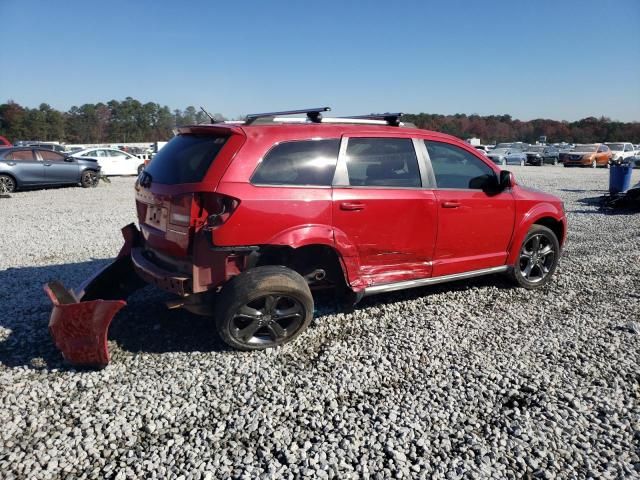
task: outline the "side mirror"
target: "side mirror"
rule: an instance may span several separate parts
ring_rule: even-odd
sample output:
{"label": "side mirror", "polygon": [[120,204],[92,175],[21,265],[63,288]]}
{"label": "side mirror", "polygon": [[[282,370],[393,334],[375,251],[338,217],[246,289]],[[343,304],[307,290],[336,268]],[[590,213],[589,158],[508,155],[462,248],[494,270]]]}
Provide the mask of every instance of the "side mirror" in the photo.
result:
{"label": "side mirror", "polygon": [[500,191],[503,191],[511,187],[512,187],[512,173],[509,171],[503,170],[500,172],[499,179],[499,185]]}
{"label": "side mirror", "polygon": [[65,162],[74,162],[75,160],[74,158],[70,156],[66,156],[64,159]]}

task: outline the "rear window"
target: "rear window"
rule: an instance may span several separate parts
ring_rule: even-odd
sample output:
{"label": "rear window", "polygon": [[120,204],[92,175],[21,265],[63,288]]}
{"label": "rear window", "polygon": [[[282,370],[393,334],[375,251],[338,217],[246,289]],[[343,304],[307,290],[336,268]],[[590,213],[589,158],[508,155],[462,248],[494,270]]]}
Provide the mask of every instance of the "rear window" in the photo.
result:
{"label": "rear window", "polygon": [[179,135],[167,143],[154,157],[145,170],[151,176],[153,183],[168,184],[195,183],[201,181],[212,163],[220,151],[228,137],[224,136],[200,135]]}

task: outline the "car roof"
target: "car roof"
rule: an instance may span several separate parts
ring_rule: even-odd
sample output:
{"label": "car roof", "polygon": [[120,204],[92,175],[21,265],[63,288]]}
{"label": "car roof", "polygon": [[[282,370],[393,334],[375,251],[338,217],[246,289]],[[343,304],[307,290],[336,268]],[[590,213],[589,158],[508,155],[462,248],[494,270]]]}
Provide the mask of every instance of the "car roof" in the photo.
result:
{"label": "car roof", "polygon": [[296,139],[316,136],[322,138],[354,135],[363,136],[368,134],[375,135],[406,137],[426,137],[451,141],[471,147],[462,140],[454,136],[438,132],[411,127],[382,125],[339,123],[286,123],[244,125],[240,124],[201,124],[184,126],[178,128],[179,133],[199,133],[203,134],[210,133],[226,134],[233,133],[253,138],[260,137],[277,137],[283,139],[289,137]]}

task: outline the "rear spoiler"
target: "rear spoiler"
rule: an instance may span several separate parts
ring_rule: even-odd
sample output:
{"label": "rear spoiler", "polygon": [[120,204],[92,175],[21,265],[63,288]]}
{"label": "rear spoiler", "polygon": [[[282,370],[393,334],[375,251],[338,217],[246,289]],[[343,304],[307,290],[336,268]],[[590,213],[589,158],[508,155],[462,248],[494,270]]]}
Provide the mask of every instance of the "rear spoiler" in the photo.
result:
{"label": "rear spoiler", "polygon": [[235,134],[245,136],[245,132],[240,126],[231,124],[201,124],[197,125],[182,126],[177,129],[179,134],[201,134],[205,135],[209,134],[226,135],[231,135]]}

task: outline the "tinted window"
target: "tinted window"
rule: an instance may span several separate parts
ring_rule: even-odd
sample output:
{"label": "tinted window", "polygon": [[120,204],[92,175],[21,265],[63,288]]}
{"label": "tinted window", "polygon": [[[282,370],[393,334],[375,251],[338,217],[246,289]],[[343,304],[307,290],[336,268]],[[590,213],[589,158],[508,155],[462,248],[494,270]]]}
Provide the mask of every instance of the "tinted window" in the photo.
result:
{"label": "tinted window", "polygon": [[38,150],[39,153],[43,160],[48,161],[64,161],[64,155],[61,154],[53,151],[47,150]]}
{"label": "tinted window", "polygon": [[146,167],[145,171],[150,174],[153,182],[164,184],[194,183],[202,180],[208,169],[223,146],[227,138],[226,136],[199,135],[190,135],[186,134],[175,137],[158,152],[151,163]]}
{"label": "tinted window", "polygon": [[121,157],[126,156],[125,153],[117,151],[118,150],[107,150],[108,155],[112,157]]}
{"label": "tinted window", "polygon": [[5,158],[12,160],[32,161],[35,160],[32,150],[18,150],[13,152]]}
{"label": "tinted window", "polygon": [[472,154],[461,148],[446,143],[425,141],[436,180],[437,188],[451,188],[462,189],[479,188],[482,178],[495,175],[493,169]]}
{"label": "tinted window", "polygon": [[98,151],[94,150],[83,154],[82,156],[87,157],[95,157],[97,156],[97,152]]}
{"label": "tinted window", "polygon": [[337,161],[340,142],[337,138],[329,140],[317,140],[286,142],[275,146],[269,151],[260,164],[251,181],[256,184],[285,185],[306,185],[327,186],[331,185]]}
{"label": "tinted window", "polygon": [[347,167],[350,185],[358,186],[417,187],[421,186],[421,182],[416,153],[411,139],[383,138],[349,138],[347,149]]}

